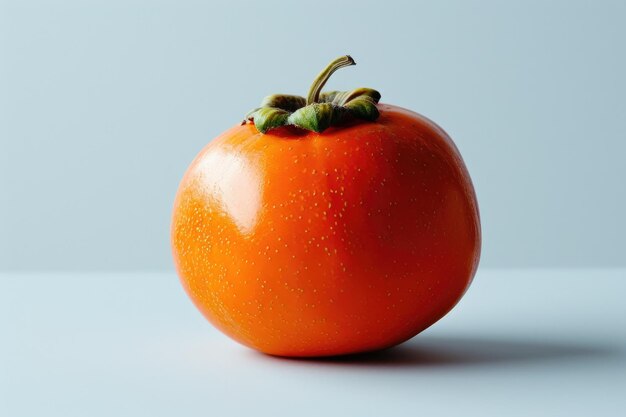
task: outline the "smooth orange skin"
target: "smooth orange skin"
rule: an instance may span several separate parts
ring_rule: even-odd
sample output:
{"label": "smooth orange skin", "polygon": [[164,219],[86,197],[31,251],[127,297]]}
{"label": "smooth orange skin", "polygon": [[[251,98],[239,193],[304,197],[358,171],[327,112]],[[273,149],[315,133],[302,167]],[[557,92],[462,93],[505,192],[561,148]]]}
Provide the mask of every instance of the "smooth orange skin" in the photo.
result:
{"label": "smooth orange skin", "polygon": [[470,178],[456,146],[443,130],[423,116],[395,106],[379,104],[380,116],[376,122],[357,122],[349,126],[329,129],[320,134],[281,127],[263,135],[251,124],[234,127],[208,144],[191,164],[180,185],[174,207],[171,233],[175,264],[182,283],[193,302],[213,325],[240,343],[268,354],[299,357],[349,354],[387,348],[407,340],[439,320],[459,301],[473,279],[480,255],[480,224],[476,198]]}

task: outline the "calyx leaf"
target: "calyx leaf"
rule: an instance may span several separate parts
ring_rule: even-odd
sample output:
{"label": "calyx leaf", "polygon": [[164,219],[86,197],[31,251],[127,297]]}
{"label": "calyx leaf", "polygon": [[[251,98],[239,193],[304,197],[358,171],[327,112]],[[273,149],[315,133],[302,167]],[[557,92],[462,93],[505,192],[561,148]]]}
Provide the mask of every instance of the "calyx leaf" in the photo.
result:
{"label": "calyx leaf", "polygon": [[244,122],[252,122],[261,133],[283,126],[289,125],[320,133],[332,126],[336,126],[352,119],[360,119],[372,122],[378,118],[379,113],[376,105],[380,99],[381,95],[378,91],[367,88],[359,88],[351,91],[333,91],[320,94],[318,102],[307,105],[304,97],[289,95],[270,95],[263,100],[260,107],[247,114]]}

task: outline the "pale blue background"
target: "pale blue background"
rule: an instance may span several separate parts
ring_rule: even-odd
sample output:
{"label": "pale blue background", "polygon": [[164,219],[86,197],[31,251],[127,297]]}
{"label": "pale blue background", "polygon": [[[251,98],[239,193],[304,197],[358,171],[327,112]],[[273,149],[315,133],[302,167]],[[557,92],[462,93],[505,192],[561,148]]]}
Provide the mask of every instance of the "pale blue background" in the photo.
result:
{"label": "pale blue background", "polygon": [[371,1],[260,2],[156,1],[1,1],[0,11],[0,269],[171,270],[168,236],[170,208],[177,184],[190,160],[213,137],[237,122],[269,92],[305,93],[314,75],[333,57],[349,52],[359,64],[336,74],[328,85],[335,90],[369,85],[382,91],[384,101],[419,111],[444,127],[456,141],[472,174],[480,201],[484,231],[483,267],[625,266],[626,150],[626,1],[415,2]]}

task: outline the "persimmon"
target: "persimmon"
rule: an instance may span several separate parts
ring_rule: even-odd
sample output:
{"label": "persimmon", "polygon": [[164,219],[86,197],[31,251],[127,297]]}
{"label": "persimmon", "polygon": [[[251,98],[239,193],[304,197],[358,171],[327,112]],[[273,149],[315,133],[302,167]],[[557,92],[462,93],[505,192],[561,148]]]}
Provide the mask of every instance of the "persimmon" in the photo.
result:
{"label": "persimmon", "polygon": [[470,176],[454,143],[442,129],[423,116],[396,106],[379,103],[379,92],[363,88],[347,92],[319,92],[334,70],[355,63],[348,55],[332,62],[316,79],[307,98],[283,95],[268,96],[244,121],[214,139],[199,153],[183,177],[175,201],[170,231],[176,268],[185,290],[203,315],[226,335],[247,346],[272,355],[306,357],[357,353],[387,348],[409,339],[439,320],[459,301],[473,279],[479,260],[481,239],[478,207]]}

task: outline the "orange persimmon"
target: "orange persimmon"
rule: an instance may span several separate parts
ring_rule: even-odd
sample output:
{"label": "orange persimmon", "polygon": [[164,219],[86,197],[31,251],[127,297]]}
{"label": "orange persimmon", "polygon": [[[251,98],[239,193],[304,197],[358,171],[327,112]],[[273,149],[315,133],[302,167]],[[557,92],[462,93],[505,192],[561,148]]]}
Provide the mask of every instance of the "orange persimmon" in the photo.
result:
{"label": "orange persimmon", "polygon": [[391,105],[378,103],[379,93],[369,89],[319,94],[332,71],[355,62],[350,57],[341,57],[320,73],[307,99],[295,96],[272,96],[247,117],[247,123],[233,127],[209,143],[194,160],[182,180],[175,200],[171,230],[172,246],[176,268],[185,289],[201,313],[220,330],[243,345],[277,356],[325,356],[371,351],[396,345],[424,330],[450,311],[468,288],[477,267],[480,251],[480,225],[477,203],[470,177],[455,144],[440,127],[419,114]]}

